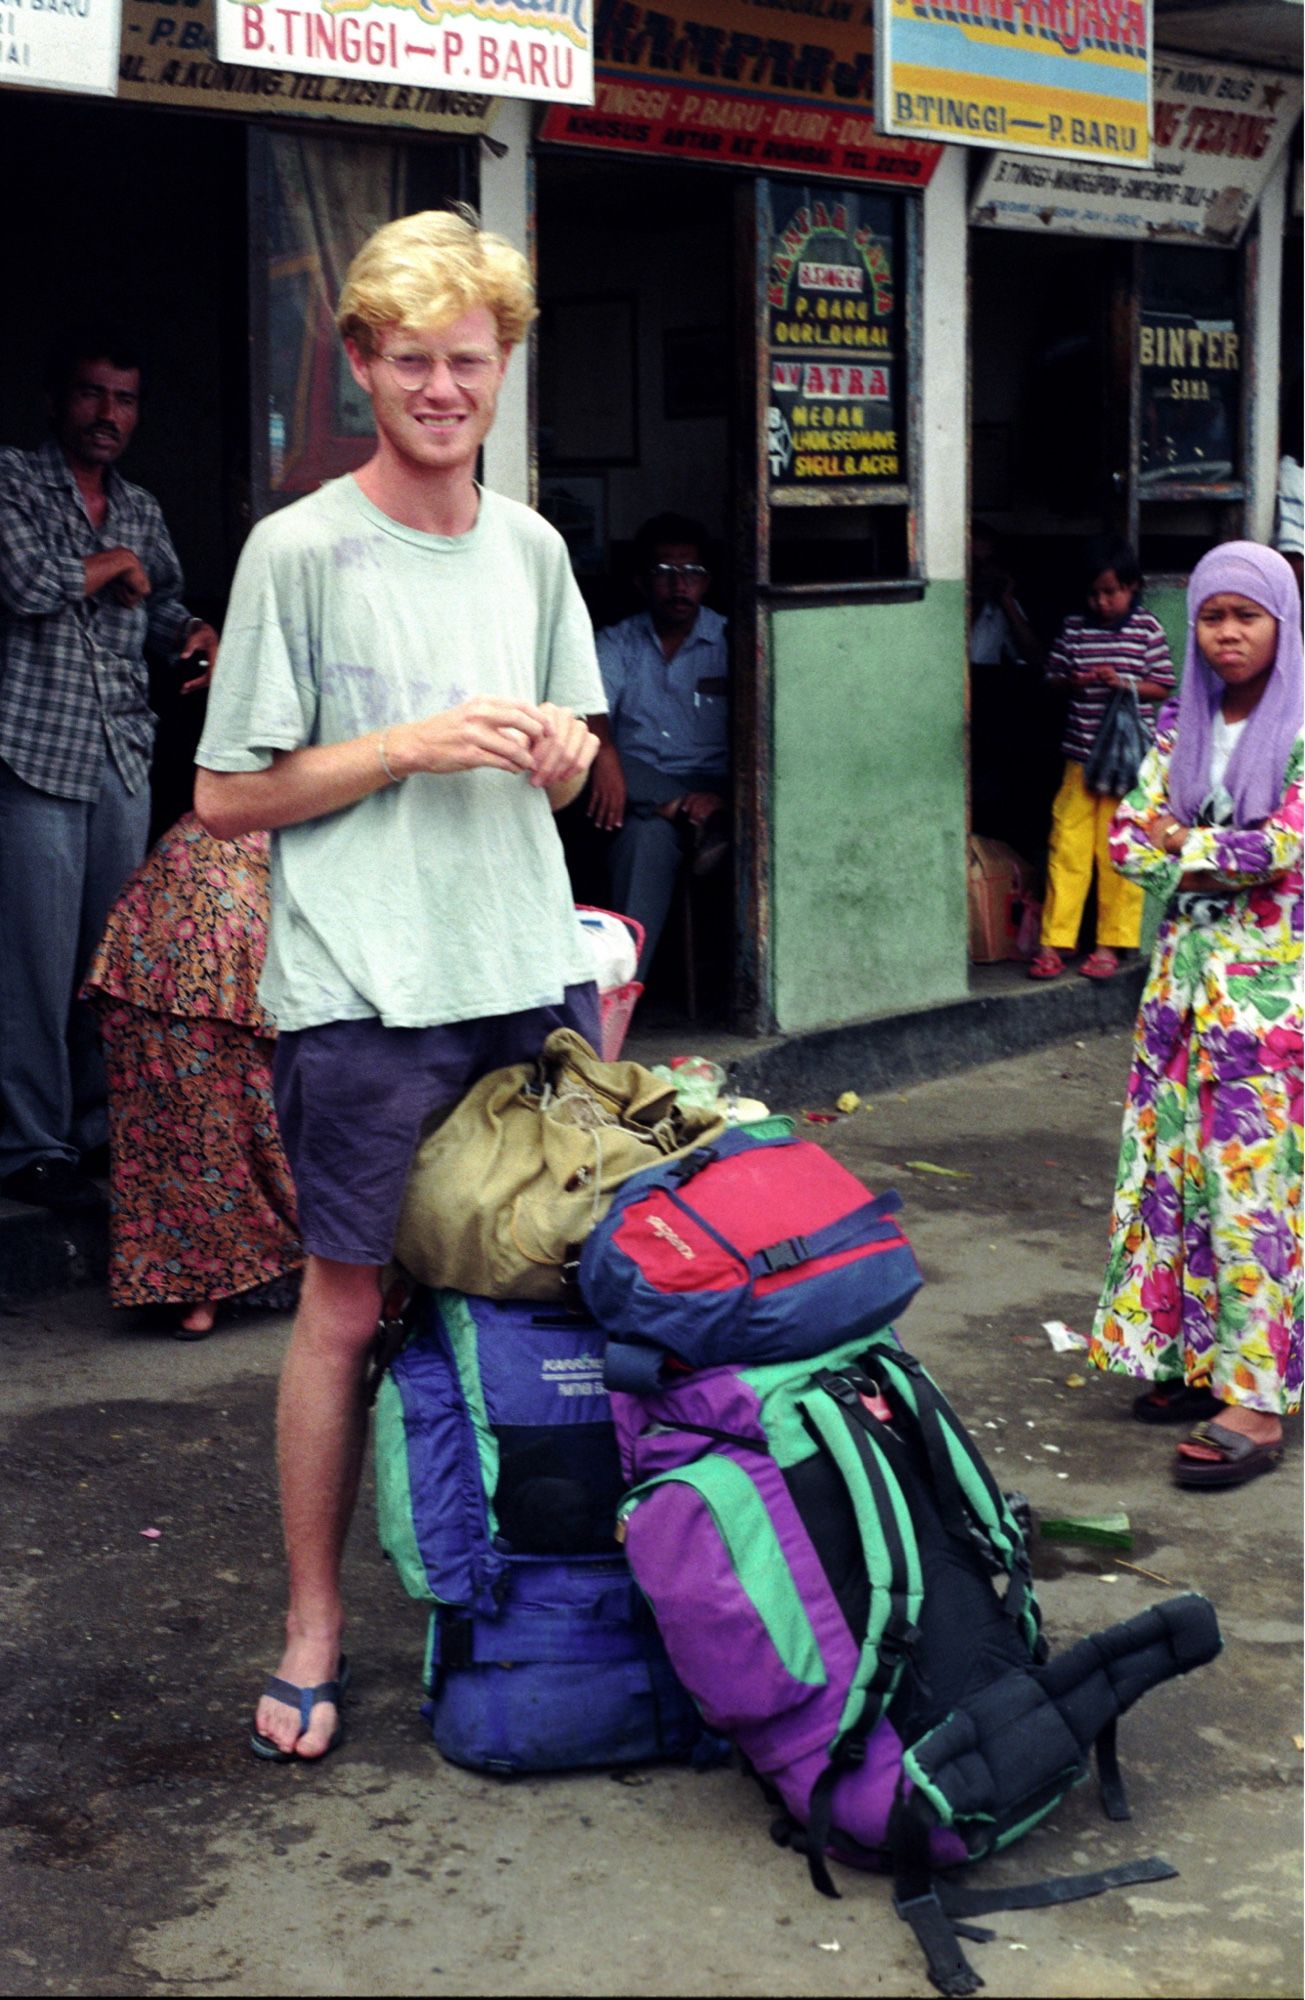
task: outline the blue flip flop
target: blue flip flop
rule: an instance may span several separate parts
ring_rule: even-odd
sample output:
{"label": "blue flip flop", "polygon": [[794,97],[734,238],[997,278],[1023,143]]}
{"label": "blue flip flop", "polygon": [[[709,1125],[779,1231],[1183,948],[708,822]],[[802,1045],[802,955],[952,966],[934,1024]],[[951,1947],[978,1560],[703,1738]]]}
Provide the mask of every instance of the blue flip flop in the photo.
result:
{"label": "blue flip flop", "polygon": [[[346,1657],[340,1656],[335,1679],[314,1687],[303,1688],[274,1675],[267,1678],[263,1694],[298,1709],[302,1733],[308,1729],[313,1708],[317,1703],[328,1702],[336,1707],[338,1716],[350,1679],[350,1670]],[[303,1758],[294,1750],[284,1750],[255,1728],[250,1734],[250,1748],[254,1755],[266,1761],[307,1764],[318,1762],[320,1758]],[[321,1756],[327,1756],[344,1741],[344,1727],[341,1719],[337,1719],[337,1727]]]}

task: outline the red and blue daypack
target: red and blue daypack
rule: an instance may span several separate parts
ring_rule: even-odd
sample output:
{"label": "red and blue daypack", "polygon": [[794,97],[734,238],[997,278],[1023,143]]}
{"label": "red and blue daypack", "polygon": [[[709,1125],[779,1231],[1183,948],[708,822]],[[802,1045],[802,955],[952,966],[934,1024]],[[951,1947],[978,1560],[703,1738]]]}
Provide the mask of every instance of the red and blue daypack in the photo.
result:
{"label": "red and blue daypack", "polygon": [[415,1327],[380,1381],[376,1405],[375,1447],[380,1538],[410,1595],[433,1603],[425,1665],[426,1715],[441,1753],[457,1764],[498,1772],[553,1770],[688,1755],[702,1736],[699,1716],[677,1681],[615,1535],[616,1510],[624,1485],[601,1368],[602,1337],[588,1319],[528,1302],[497,1302],[446,1291],[419,1295]]}
{"label": "red and blue daypack", "polygon": [[1044,1818],[1085,1771],[1094,1746],[1107,1814],[1129,1816],[1115,1755],[1115,1721],[1145,1690],[1212,1659],[1221,1644],[1212,1607],[1199,1595],[1177,1597],[1048,1658],[1024,1534],[968,1433],[924,1369],[888,1331],[847,1342],[818,1359],[702,1370],[646,1397],[615,1392],[612,1402],[629,1491],[621,1508],[626,1554],[655,1614],[674,1668],[712,1729],[733,1740],[781,1813],[774,1837],[805,1852],[815,1886],[835,1895],[826,1855],[895,1875],[895,1907],[916,1933],[938,1991],[964,1996],[982,1985],[957,1940],[993,1936],[960,1920],[993,1910],[1069,1900],[1124,1882],[1162,1879],[1177,1871],[1155,1858],[1086,1876],[987,1895],[940,1884],[934,1873],[1003,1848]]}
{"label": "red and blue daypack", "polygon": [[821,1146],[791,1137],[761,1139],[737,1129],[706,1146],[630,1177],[583,1244],[578,1280],[585,1303],[608,1337],[604,1375],[609,1387],[639,1392],[657,1387],[669,1356],[688,1368],[797,1359],[820,1353],[843,1340],[884,1327],[904,1309],[923,1280],[909,1244],[892,1217],[901,1200],[894,1191],[875,1197]]}

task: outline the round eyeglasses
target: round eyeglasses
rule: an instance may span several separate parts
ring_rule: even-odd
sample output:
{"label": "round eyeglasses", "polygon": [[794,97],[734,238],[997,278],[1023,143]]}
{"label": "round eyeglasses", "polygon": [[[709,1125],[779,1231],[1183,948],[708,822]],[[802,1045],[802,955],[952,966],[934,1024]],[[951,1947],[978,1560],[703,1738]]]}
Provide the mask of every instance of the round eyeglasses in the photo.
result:
{"label": "round eyeglasses", "polygon": [[498,351],[464,350],[447,353],[433,353],[419,349],[405,349],[392,352],[382,352],[376,357],[386,364],[398,384],[406,390],[420,390],[428,385],[440,364],[444,364],[456,386],[470,388],[485,382],[500,362]]}

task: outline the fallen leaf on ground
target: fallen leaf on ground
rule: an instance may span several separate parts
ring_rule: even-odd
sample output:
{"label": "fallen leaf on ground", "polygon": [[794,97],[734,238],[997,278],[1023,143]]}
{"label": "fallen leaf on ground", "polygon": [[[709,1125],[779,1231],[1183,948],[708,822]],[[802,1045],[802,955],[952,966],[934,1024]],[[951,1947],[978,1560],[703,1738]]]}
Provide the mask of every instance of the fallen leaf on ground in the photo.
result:
{"label": "fallen leaf on ground", "polygon": [[909,1170],[954,1178],[972,1178],[971,1172],[951,1168],[923,1160],[910,1160],[904,1163]]}

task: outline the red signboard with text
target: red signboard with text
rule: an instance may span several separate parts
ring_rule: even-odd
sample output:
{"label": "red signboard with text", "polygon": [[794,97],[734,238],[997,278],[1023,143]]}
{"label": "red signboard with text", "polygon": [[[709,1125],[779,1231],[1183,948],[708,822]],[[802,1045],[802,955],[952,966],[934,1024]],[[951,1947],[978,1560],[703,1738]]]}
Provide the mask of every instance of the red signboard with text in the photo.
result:
{"label": "red signboard with text", "polygon": [[938,144],[882,135],[873,118],[872,7],[867,0],[831,0],[827,9],[796,17],[788,0],[672,0],[654,11],[631,0],[597,0],[594,25],[595,101],[592,107],[554,104],[546,112],[538,136],[545,142],[820,178],[922,186],[928,182],[942,150]]}

